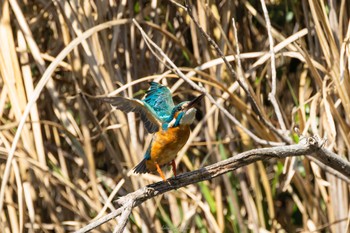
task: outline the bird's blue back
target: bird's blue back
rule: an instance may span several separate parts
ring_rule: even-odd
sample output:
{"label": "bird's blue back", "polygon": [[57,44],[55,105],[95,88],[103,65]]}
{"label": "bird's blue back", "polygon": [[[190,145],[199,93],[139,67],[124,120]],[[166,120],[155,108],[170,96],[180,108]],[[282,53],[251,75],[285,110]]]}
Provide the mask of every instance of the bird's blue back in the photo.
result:
{"label": "bird's blue back", "polygon": [[173,107],[174,109],[174,104],[170,90],[167,87],[155,82],[150,82],[150,89],[147,91],[146,96],[142,101],[148,104],[154,111],[157,115],[158,118],[163,122],[164,122],[168,119],[172,112]]}

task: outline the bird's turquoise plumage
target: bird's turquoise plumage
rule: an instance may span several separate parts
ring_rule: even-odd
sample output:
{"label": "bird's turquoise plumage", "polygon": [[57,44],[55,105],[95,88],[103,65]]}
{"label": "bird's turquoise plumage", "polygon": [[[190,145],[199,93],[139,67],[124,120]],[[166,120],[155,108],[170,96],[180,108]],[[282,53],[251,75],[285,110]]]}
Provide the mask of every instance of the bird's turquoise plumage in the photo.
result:
{"label": "bird's turquoise plumage", "polygon": [[147,91],[146,96],[143,101],[143,102],[148,104],[154,111],[157,115],[157,116],[162,122],[166,122],[171,114],[174,107],[174,104],[170,90],[167,87],[155,82],[150,82],[150,89]]}
{"label": "bird's turquoise plumage", "polygon": [[188,139],[190,133],[190,129],[189,125],[194,121],[196,109],[193,106],[202,99],[204,95],[200,95],[191,101],[185,101],[175,106],[169,88],[155,82],[150,82],[150,88],[146,93],[146,97],[142,100],[125,98],[123,97],[112,97],[102,98],[104,101],[109,103],[113,106],[127,113],[134,112],[139,114],[147,131],[153,134],[152,140],[145,154],[144,158],[134,169],[134,173],[144,173],[157,170],[161,176],[165,181],[165,177],[160,168],[162,166],[171,163],[175,175],[176,177],[176,166],[174,160],[177,153],[184,145]]}

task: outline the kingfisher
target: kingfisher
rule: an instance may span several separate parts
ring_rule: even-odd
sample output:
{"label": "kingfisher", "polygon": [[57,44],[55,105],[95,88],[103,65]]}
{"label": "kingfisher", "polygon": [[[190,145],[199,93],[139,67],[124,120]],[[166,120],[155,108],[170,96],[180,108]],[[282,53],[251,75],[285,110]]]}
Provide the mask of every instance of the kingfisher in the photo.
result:
{"label": "kingfisher", "polygon": [[152,139],[142,161],[132,169],[135,174],[142,174],[157,171],[163,180],[167,181],[161,169],[162,166],[171,165],[175,178],[176,176],[176,169],[175,158],[180,149],[186,144],[190,134],[190,124],[194,123],[196,111],[195,105],[205,96],[202,94],[190,101],[185,101],[175,105],[169,88],[156,82],[150,82],[150,87],[146,92],[145,98],[143,100],[120,97],[105,97],[101,99],[114,107],[126,113],[133,112],[139,114],[148,133],[153,134]]}

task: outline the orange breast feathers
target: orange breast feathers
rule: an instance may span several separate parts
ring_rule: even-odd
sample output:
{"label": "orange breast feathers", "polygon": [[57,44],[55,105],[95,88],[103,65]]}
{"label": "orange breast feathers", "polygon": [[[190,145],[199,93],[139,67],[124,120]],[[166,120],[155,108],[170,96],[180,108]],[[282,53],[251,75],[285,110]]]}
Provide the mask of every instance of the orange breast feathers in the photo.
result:
{"label": "orange breast feathers", "polygon": [[156,169],[155,162],[160,166],[168,164],[173,160],[174,160],[178,152],[186,143],[189,137],[190,133],[190,129],[188,125],[184,125],[179,127],[169,128],[166,130],[162,130],[154,134],[150,152],[151,159],[146,161],[146,166],[149,171],[155,171]]}

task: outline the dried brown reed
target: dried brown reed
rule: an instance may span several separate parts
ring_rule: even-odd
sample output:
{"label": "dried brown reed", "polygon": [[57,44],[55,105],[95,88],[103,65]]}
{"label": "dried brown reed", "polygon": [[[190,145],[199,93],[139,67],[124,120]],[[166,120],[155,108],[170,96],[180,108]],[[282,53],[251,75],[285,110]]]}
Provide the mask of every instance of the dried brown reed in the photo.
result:
{"label": "dried brown reed", "polygon": [[[157,175],[127,176],[128,172],[141,159],[150,139],[137,115],[115,111],[93,98],[104,95],[121,95],[141,99],[148,86],[147,81],[156,80],[168,85],[172,90],[176,102],[189,99],[203,90],[208,94],[201,106],[188,143],[176,158],[181,174],[212,164],[253,148],[297,143],[302,136],[318,135],[327,139],[325,147],[347,161],[350,157],[350,8],[346,0],[336,1],[191,1],[190,6],[194,20],[189,15],[183,1],[0,1],[0,175],[2,183],[0,193],[0,228],[5,232],[71,232],[117,208],[113,200],[161,179]],[[153,198],[131,211],[131,216],[125,228],[125,232],[348,232],[350,222],[349,183],[340,178],[328,166],[315,159],[301,156],[286,160],[278,159],[259,161],[214,179],[183,187]],[[95,232],[111,232],[118,223],[120,217],[96,228]],[[143,37],[133,18],[144,32]],[[293,129],[299,129],[300,136]]]}

